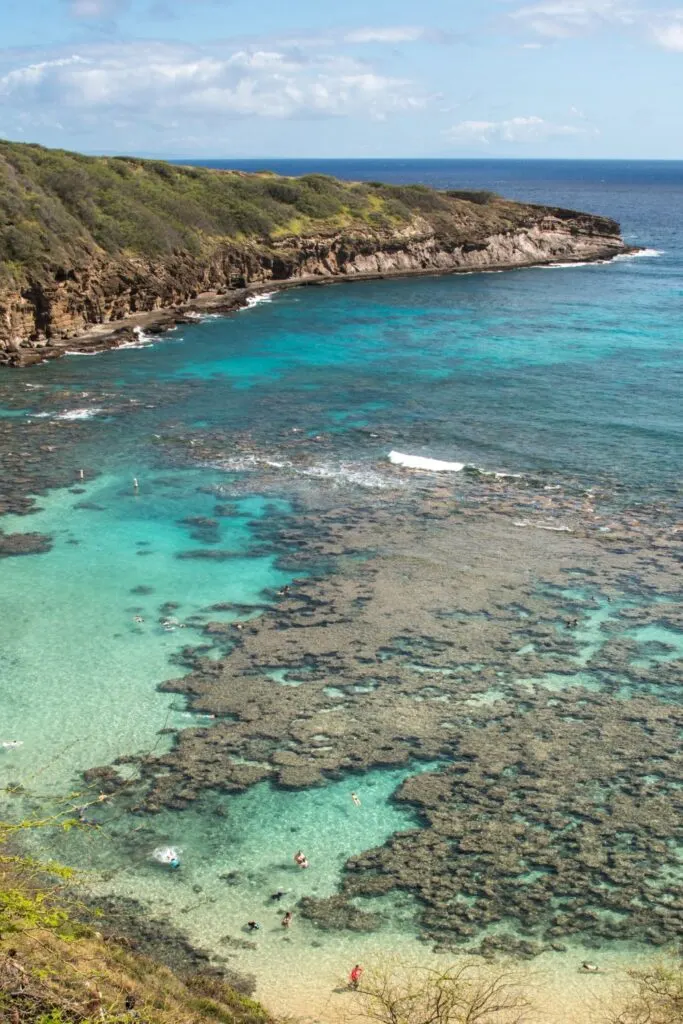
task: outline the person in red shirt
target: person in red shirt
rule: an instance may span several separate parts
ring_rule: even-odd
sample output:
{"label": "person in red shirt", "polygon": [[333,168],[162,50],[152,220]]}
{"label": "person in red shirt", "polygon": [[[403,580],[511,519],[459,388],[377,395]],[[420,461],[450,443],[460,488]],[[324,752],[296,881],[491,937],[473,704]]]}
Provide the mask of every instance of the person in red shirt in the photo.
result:
{"label": "person in red shirt", "polygon": [[363,968],[358,964],[356,964],[350,973],[349,978],[349,983],[351,988],[356,989],[358,988],[363,972]]}

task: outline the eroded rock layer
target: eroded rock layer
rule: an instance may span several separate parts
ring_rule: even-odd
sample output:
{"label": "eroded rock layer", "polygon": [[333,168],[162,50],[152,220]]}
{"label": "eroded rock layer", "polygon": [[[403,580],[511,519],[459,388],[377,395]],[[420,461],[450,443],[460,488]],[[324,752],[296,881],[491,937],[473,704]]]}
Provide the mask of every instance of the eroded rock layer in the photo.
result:
{"label": "eroded rock layer", "polygon": [[163,330],[196,303],[228,309],[245,300],[245,289],[418,273],[438,273],[608,259],[626,250],[617,224],[608,218],[555,208],[512,202],[488,193],[438,192],[419,186],[387,186],[376,183],[343,183],[319,174],[291,180],[264,173],[249,175],[130,159],[81,157],[77,154],[0,142],[0,363],[25,364],[62,354],[65,347],[101,348],[116,345],[137,322]]}

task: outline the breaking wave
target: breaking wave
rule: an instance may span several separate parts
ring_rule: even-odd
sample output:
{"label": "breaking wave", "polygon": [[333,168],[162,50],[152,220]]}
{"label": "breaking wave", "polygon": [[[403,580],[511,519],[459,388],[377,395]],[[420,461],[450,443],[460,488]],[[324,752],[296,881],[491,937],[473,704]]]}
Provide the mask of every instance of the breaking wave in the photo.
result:
{"label": "breaking wave", "polygon": [[371,489],[379,489],[394,488],[398,485],[396,479],[388,479],[377,471],[358,464],[342,463],[338,465],[325,464],[311,467],[299,471],[300,475],[343,483],[348,483]]}
{"label": "breaking wave", "polygon": [[244,454],[209,463],[212,468],[218,468],[227,472],[248,472],[263,469],[281,470],[295,477],[305,477],[340,484],[349,484],[371,489],[382,489],[404,487],[404,482],[390,475],[386,475],[369,465],[358,462],[322,463],[299,467],[289,460],[279,460],[256,454]]}
{"label": "breaking wave", "polygon": [[151,335],[147,335],[141,327],[137,326],[132,329],[136,340],[125,342],[118,346],[119,349],[139,349],[148,347],[154,344],[155,339]]}
{"label": "breaking wave", "polygon": [[88,420],[105,411],[99,407],[92,407],[90,408],[78,408],[65,411],[56,415],[55,418],[59,420],[74,421]]}
{"label": "breaking wave", "polygon": [[649,258],[658,257],[664,254],[662,250],[658,250],[653,248],[644,248],[632,253],[619,254],[613,257],[613,261],[621,261],[642,258]]}
{"label": "breaking wave", "polygon": [[272,301],[276,293],[274,292],[265,292],[249,295],[246,299],[245,306],[242,307],[242,310],[248,309],[260,304],[270,302]]}
{"label": "breaking wave", "polygon": [[451,462],[411,455],[392,450],[388,456],[390,462],[394,465],[400,466],[404,468],[437,472],[459,472],[465,468],[466,463]]}

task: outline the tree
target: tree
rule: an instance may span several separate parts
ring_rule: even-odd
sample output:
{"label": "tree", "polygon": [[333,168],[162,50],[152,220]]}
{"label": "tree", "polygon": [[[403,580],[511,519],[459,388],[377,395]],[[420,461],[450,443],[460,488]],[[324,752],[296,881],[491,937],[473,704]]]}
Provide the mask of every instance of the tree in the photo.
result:
{"label": "tree", "polygon": [[683,964],[677,961],[659,963],[645,969],[635,969],[627,971],[632,983],[620,1007],[608,1010],[604,1018],[605,1024],[683,1024]]}
{"label": "tree", "polygon": [[368,969],[358,991],[358,1011],[361,1019],[386,1024],[519,1024],[527,1018],[531,1005],[524,993],[514,968],[503,966],[490,967],[479,962],[465,960],[445,969],[411,965],[397,959],[383,962]]}

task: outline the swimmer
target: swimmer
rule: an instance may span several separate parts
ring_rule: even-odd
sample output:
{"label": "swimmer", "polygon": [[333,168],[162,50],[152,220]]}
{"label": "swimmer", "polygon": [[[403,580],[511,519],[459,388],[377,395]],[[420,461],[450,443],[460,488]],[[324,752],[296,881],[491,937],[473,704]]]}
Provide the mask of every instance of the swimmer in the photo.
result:
{"label": "swimmer", "polygon": [[599,972],[599,967],[591,962],[582,962],[581,967],[582,970],[589,973],[595,973]]}
{"label": "swimmer", "polygon": [[7,749],[15,749],[23,745],[23,741],[13,740],[9,740],[0,742],[0,747]]}
{"label": "swimmer", "polygon": [[305,856],[299,863],[300,868],[305,869],[309,868],[309,862],[308,860]]}
{"label": "swimmer", "polygon": [[283,898],[286,893],[282,890],[279,890],[271,895],[270,898],[273,901],[279,901]]}
{"label": "swimmer", "polygon": [[293,915],[291,911],[287,911],[282,919],[281,924],[283,928],[289,928],[293,919]]}
{"label": "swimmer", "polygon": [[304,854],[300,849],[294,856],[294,860],[297,865],[301,866],[302,861],[306,859]]}
{"label": "swimmer", "polygon": [[144,618],[140,615],[135,615],[134,617],[134,621],[139,624],[140,623],[144,623]]}
{"label": "swimmer", "polygon": [[260,929],[260,925],[255,921],[251,921],[247,922],[247,928],[251,931],[255,931]]}
{"label": "swimmer", "polygon": [[361,801],[357,794],[353,791],[351,794],[351,799],[355,806],[360,807],[361,805]]}
{"label": "swimmer", "polygon": [[172,870],[176,870],[180,868],[180,862],[179,858],[175,857],[169,861],[169,865]]}

